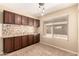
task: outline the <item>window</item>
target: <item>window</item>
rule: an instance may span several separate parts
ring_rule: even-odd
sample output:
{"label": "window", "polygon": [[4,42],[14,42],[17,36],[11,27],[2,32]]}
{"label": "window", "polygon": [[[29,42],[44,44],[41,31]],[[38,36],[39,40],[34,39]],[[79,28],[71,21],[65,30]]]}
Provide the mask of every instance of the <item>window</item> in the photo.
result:
{"label": "window", "polygon": [[54,20],[44,22],[44,31],[45,35],[49,37],[54,38],[67,39],[68,33],[68,16],[64,16],[66,17],[62,17],[57,19],[52,19]]}

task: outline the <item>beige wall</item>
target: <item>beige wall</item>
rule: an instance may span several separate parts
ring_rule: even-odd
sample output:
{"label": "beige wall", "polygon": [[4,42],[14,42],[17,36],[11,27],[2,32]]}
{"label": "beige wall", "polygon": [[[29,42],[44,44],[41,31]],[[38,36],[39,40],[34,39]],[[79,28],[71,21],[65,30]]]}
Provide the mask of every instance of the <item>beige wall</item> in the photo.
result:
{"label": "beige wall", "polygon": [[78,56],[79,54],[79,3],[78,5]]}
{"label": "beige wall", "polygon": [[[70,7],[57,11],[52,13],[40,18],[41,21],[40,24],[41,31],[40,29],[41,37],[41,43],[44,43],[56,46],[57,47],[69,50],[70,51],[77,52],[78,39],[77,34],[78,34],[77,23],[77,5],[75,5]],[[69,19],[68,30],[69,35],[68,36],[68,40],[60,39],[56,39],[50,38],[52,39],[47,38],[42,37],[44,36],[43,33],[43,22],[46,21],[50,20],[54,18],[61,17],[59,16],[64,16],[65,15],[69,15]]]}
{"label": "beige wall", "polygon": [[3,14],[0,8],[0,54],[1,54],[3,49],[3,45],[2,34],[2,26]]}
{"label": "beige wall", "polygon": [[2,34],[2,24],[0,24],[0,53],[3,49],[3,45]]}

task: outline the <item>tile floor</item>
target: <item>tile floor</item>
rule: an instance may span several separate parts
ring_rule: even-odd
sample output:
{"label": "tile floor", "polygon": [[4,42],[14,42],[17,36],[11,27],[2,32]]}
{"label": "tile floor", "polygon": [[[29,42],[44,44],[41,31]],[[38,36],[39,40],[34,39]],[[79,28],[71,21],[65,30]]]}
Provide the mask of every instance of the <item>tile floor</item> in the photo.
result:
{"label": "tile floor", "polygon": [[39,43],[32,45],[19,50],[17,50],[17,51],[6,54],[5,56],[76,56],[76,54],[69,53],[58,49],[53,47],[52,47]]}

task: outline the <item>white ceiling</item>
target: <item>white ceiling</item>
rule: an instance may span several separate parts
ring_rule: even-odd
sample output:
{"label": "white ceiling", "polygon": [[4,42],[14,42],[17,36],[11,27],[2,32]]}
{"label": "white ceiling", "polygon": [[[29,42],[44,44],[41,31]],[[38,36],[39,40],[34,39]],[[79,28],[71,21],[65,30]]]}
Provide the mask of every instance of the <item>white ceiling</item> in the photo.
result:
{"label": "white ceiling", "polygon": [[[38,3],[7,3],[3,4],[0,4],[9,8],[13,8],[17,10],[24,11],[22,12],[27,13],[31,15],[32,16],[37,17],[41,17],[41,9],[40,11],[39,7]],[[67,4],[61,3],[45,3],[44,8],[45,6],[45,13],[43,14],[45,14],[58,10],[62,8],[65,8],[72,5],[74,4],[71,4],[67,3],[69,4],[65,3]]]}

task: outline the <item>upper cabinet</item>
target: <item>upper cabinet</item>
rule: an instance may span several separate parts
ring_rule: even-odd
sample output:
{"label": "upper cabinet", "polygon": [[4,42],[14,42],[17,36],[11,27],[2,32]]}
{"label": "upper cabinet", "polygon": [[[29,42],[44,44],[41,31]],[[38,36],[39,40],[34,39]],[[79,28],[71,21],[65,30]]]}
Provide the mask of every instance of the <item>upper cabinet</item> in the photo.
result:
{"label": "upper cabinet", "polygon": [[33,18],[29,18],[29,23],[28,21],[29,25],[30,26],[34,26],[34,19]]}
{"label": "upper cabinet", "polygon": [[40,20],[35,19],[34,21],[34,25],[35,27],[39,27],[40,25]]}
{"label": "upper cabinet", "polygon": [[40,20],[36,20],[37,24],[36,26],[39,27],[40,25]]}
{"label": "upper cabinet", "polygon": [[20,25],[21,25],[22,22],[21,19],[22,16],[17,14],[15,14],[15,24]]}
{"label": "upper cabinet", "polygon": [[28,17],[22,16],[22,25],[28,25]]}
{"label": "upper cabinet", "polygon": [[3,23],[6,24],[14,24],[15,20],[15,16],[14,13],[6,11],[4,11],[3,14]]}
{"label": "upper cabinet", "polygon": [[36,19],[29,17],[24,16],[11,12],[7,11],[3,11],[3,23],[6,24],[13,24],[22,25],[26,25],[30,26],[39,27],[40,25],[40,21]]}

